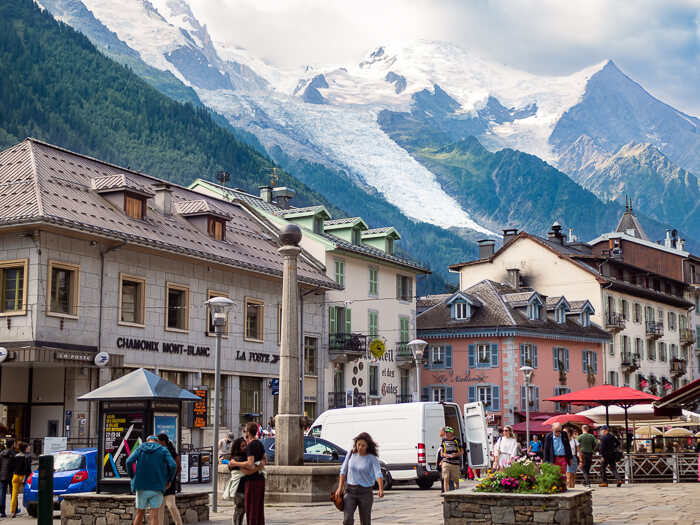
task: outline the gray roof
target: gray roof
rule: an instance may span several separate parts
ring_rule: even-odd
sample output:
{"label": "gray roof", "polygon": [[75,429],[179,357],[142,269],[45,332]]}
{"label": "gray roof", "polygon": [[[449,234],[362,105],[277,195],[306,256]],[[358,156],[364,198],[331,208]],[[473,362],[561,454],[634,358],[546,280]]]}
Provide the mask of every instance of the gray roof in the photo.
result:
{"label": "gray roof", "polygon": [[354,253],[386,261],[412,269],[422,273],[430,273],[430,269],[425,266],[421,263],[405,258],[388,254],[376,248],[363,244],[356,245],[342,239],[334,235],[324,232],[323,236],[326,240],[334,244],[336,249]]}
{"label": "gray roof", "polygon": [[105,193],[114,191],[125,190],[133,191],[143,195],[151,197],[156,194],[142,185],[135,182],[128,176],[124,174],[116,174],[91,179],[91,187],[99,193]]}
{"label": "gray roof", "polygon": [[628,233],[630,230],[634,232],[634,237],[649,241],[650,240],[633,211],[628,209],[623,214],[615,231],[617,232]]}
{"label": "gray roof", "polygon": [[[284,260],[277,251],[279,244],[277,230],[240,202],[226,202],[171,183],[173,202],[203,200],[210,206],[221,210],[230,216],[225,240],[219,242],[193,226],[187,218],[176,214],[166,217],[159,213],[150,201],[146,218],[141,220],[130,218],[92,189],[92,179],[125,173],[132,182],[152,191],[161,180],[87,157],[32,139],[28,139],[0,154],[0,226],[23,224],[51,224],[114,239],[219,263],[233,268],[281,277]],[[299,281],[329,289],[340,288],[325,273],[323,266],[310,257],[302,256],[299,260]]]}
{"label": "gray roof", "polygon": [[134,400],[138,399],[149,400],[156,399],[165,400],[200,401],[199,397],[180,387],[143,368],[140,368],[78,398],[79,401],[118,400]]}
{"label": "gray roof", "polygon": [[174,203],[176,213],[186,216],[210,214],[226,218],[231,218],[230,214],[222,210],[207,200],[201,199],[195,200],[183,200]]}
{"label": "gray roof", "polygon": [[326,209],[320,205],[315,206],[310,206],[298,208],[280,209],[277,210],[277,215],[284,217],[284,216],[292,214],[314,213]]}
{"label": "gray roof", "polygon": [[328,220],[324,221],[324,226],[332,226],[337,225],[350,224],[362,219],[359,217],[347,217],[349,218],[344,218]]}
{"label": "gray roof", "polygon": [[[584,327],[569,315],[564,323],[556,323],[549,315],[540,320],[529,320],[525,309],[516,307],[505,300],[505,297],[523,295],[531,296],[533,292],[518,292],[508,285],[488,280],[484,280],[463,291],[479,299],[483,307],[473,309],[472,317],[464,321],[452,319],[450,310],[443,301],[433,301],[434,305],[417,316],[417,326],[419,333],[424,332],[455,331],[466,333],[488,329],[512,329],[565,337],[576,337],[603,340],[609,340],[609,334],[598,326]],[[421,298],[417,304],[421,305],[427,298]]]}

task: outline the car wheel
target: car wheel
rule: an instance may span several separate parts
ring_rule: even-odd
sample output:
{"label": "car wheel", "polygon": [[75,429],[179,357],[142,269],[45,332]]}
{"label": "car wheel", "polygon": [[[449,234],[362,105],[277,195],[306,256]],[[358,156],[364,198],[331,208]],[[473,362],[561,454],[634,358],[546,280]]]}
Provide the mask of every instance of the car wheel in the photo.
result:
{"label": "car wheel", "polygon": [[417,478],[416,483],[420,489],[426,490],[431,488],[433,486],[434,482],[433,480],[423,479],[418,479]]}
{"label": "car wheel", "polygon": [[38,508],[37,503],[33,502],[29,502],[26,506],[27,513],[33,518],[37,518],[38,512]]}
{"label": "car wheel", "polygon": [[389,473],[387,471],[387,475],[383,486],[384,490],[390,490],[393,486],[393,479]]}

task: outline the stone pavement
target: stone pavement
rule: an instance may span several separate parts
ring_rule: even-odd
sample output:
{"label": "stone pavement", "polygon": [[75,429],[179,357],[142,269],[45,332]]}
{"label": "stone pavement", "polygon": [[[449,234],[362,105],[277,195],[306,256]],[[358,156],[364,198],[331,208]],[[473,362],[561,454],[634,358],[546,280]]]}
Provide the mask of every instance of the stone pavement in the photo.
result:
{"label": "stone pavement", "polygon": [[[635,484],[604,488],[594,487],[593,502],[595,523],[601,525],[700,525],[700,483]],[[380,500],[375,497],[372,517],[373,523],[388,525],[400,524],[435,525],[442,523],[442,499],[436,485],[431,490],[420,490],[414,485],[396,485]],[[325,525],[342,523],[342,514],[329,504],[305,505],[267,505],[265,511],[267,525]],[[230,524],[233,509],[224,501],[216,515],[212,514],[210,524],[217,525]],[[35,524],[36,520],[29,518],[23,508],[22,514],[14,519],[0,519],[0,523],[9,521],[13,525],[24,525]],[[475,483],[469,482],[462,486],[471,487]],[[60,520],[56,519],[54,523],[59,524]],[[359,517],[355,521],[359,525]]]}

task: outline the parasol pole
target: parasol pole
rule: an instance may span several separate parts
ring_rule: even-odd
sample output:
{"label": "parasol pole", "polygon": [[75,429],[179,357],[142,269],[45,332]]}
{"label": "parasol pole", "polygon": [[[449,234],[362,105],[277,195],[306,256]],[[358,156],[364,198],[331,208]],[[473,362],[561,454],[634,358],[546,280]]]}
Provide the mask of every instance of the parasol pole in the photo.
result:
{"label": "parasol pole", "polygon": [[630,439],[629,435],[628,418],[628,407],[625,403],[624,407],[625,415],[625,422],[626,444],[626,449],[628,455],[630,452]]}
{"label": "parasol pole", "polygon": [[608,412],[609,404],[605,404],[606,416],[606,426],[610,427],[609,426],[609,414]]}

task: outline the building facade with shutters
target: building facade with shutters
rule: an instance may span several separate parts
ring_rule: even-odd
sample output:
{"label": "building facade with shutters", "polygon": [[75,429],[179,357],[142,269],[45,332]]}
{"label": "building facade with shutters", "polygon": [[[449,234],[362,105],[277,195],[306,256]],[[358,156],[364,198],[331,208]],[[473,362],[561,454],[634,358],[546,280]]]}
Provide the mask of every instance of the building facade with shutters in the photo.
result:
{"label": "building facade with shutters", "polygon": [[[263,212],[270,221],[281,228],[289,221],[301,226],[303,234],[301,246],[325,265],[327,274],[340,288],[325,293],[322,311],[327,327],[327,337],[306,352],[304,376],[305,413],[312,419],[325,409],[376,404],[411,402],[416,391],[415,360],[406,344],[416,335],[416,304],[415,293],[416,279],[430,271],[424,266],[396,253],[400,235],[394,227],[370,228],[361,217],[334,219],[323,205],[297,208],[288,205],[294,193],[286,188],[262,187],[259,197],[199,179],[190,186],[197,191],[234,200],[244,199]],[[385,351],[381,357],[372,354],[372,341],[380,341]],[[318,397],[306,394],[306,384],[317,385]]]}
{"label": "building facade with shutters", "polygon": [[[280,313],[283,261],[277,250],[280,245],[277,228],[246,203],[223,201],[138,173],[30,139],[0,154],[0,281],[2,285],[2,345],[7,356],[0,366],[0,422],[13,437],[33,442],[47,436],[66,436],[75,444],[95,444],[97,408],[76,398],[134,369],[143,367],[186,389],[197,391],[205,400],[199,418],[193,418],[187,409],[180,415],[184,441],[195,446],[211,445],[213,441],[214,380],[216,337],[204,302],[215,296],[226,296],[234,302],[222,339],[221,428],[238,433],[246,421],[266,422],[276,411],[275,381],[279,374]],[[324,266],[305,251],[299,256],[299,287],[306,300],[302,332],[319,340],[327,336],[327,323],[322,313],[323,293],[340,286],[326,276]],[[94,359],[99,351],[109,354],[108,366],[97,367]]]}
{"label": "building facade with shutters", "polygon": [[467,402],[482,401],[494,426],[516,423],[516,413],[525,409],[525,386],[520,368],[527,365],[534,369],[529,398],[531,411],[546,412],[566,410],[543,399],[603,382],[602,348],[609,335],[590,320],[595,311],[588,301],[569,301],[563,296],[547,297],[530,288],[515,287],[488,280],[484,280],[452,295],[429,296],[419,299],[418,336],[430,343],[424,355],[421,375],[422,399],[426,401],[454,401],[461,405]]}

